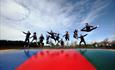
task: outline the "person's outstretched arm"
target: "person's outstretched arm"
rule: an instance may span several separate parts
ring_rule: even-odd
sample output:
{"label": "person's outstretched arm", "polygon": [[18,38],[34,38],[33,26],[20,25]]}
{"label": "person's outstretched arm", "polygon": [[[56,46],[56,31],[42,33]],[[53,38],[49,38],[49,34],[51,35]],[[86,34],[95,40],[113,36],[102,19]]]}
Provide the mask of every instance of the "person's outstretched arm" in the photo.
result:
{"label": "person's outstretched arm", "polygon": [[88,35],[89,34],[85,34],[84,37]]}
{"label": "person's outstretched arm", "polygon": [[47,31],[48,34],[52,34],[51,33]]}
{"label": "person's outstretched arm", "polygon": [[89,27],[93,27],[95,26],[89,25],[88,24]]}
{"label": "person's outstretched arm", "polygon": [[26,32],[22,31],[24,34],[28,34]]}
{"label": "person's outstretched arm", "polygon": [[93,28],[95,26],[90,25],[89,27]]}

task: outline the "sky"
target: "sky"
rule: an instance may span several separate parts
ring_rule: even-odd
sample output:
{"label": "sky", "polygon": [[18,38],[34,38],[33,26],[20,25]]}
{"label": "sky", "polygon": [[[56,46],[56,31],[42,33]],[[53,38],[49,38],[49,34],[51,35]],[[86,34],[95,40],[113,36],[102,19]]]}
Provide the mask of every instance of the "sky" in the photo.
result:
{"label": "sky", "polygon": [[[65,34],[65,31],[69,31],[70,35],[70,41],[73,41],[73,32],[76,28],[77,29],[79,30],[78,34],[88,34],[85,38],[87,42],[100,41],[101,41],[107,38],[110,40],[115,40],[115,0],[0,0],[0,40],[23,40],[25,39],[25,35],[21,32],[23,31],[27,32],[29,30],[31,33],[36,32],[38,37],[42,34],[41,33],[46,37],[47,31],[51,31],[52,30],[55,32],[60,33],[60,37]],[[95,26],[99,26],[98,28],[90,32],[81,32],[80,29],[82,29],[85,25],[85,23],[89,23],[91,25]]]}

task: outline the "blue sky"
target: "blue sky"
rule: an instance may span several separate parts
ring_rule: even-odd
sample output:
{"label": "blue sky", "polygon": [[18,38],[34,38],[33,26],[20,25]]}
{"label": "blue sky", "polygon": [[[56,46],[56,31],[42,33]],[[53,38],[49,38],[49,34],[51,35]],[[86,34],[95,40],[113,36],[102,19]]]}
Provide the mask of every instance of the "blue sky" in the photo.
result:
{"label": "blue sky", "polygon": [[79,35],[81,34],[85,34],[87,33],[89,35],[85,38],[87,42],[100,41],[106,38],[108,38],[111,40],[115,40],[115,1],[113,0],[0,0],[0,13],[0,40],[23,40],[25,39],[25,35],[21,32],[23,31],[27,32],[26,31],[30,30],[31,33],[36,32],[37,32],[37,36],[39,37],[42,32],[44,36],[46,35],[46,31],[48,31],[52,30],[61,34],[61,38],[63,34],[64,36],[65,31],[69,31],[71,36],[71,41],[73,41],[73,37],[72,39],[74,29],[78,29],[79,30],[84,27],[85,23],[88,23],[95,26],[97,25],[100,27],[90,33],[84,32],[79,31]]}

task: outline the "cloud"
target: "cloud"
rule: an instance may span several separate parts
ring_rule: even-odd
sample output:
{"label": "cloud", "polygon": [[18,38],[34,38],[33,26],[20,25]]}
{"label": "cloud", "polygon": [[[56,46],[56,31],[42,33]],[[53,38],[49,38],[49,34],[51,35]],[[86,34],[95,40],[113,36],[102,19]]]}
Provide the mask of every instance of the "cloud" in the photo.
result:
{"label": "cloud", "polygon": [[20,30],[16,29],[15,27],[11,27],[4,25],[0,25],[0,39],[3,40],[23,40],[24,39],[24,35],[22,34]]}
{"label": "cloud", "polygon": [[1,0],[0,3],[1,1],[0,8],[1,9],[0,12],[1,13],[0,16],[1,16],[8,20],[17,21],[24,20],[29,14],[29,10],[23,6],[17,3],[13,0],[3,0],[5,1]]}
{"label": "cloud", "polygon": [[100,0],[96,0],[96,1],[92,3],[91,9],[85,18],[82,22],[83,23],[87,23],[87,22],[91,23],[92,22],[98,17],[102,15],[103,15],[104,11],[103,10],[109,6],[112,0],[106,0],[102,1]]}
{"label": "cloud", "polygon": [[[45,35],[46,31],[52,30],[61,33],[63,35],[66,30],[70,31],[71,33],[74,29],[79,28],[81,28],[83,24],[80,23],[91,22],[93,22],[94,19],[100,16],[100,12],[109,5],[110,2],[106,1],[96,0],[95,1],[89,0],[75,0],[77,1],[71,0],[0,0],[1,4],[1,11],[0,17],[2,18],[1,23],[4,25],[5,29],[2,26],[1,30],[2,30],[1,34],[2,34],[1,38],[7,39],[16,38],[14,39],[18,38],[15,36],[19,35],[17,32],[30,30],[32,32],[36,31],[38,34],[43,33],[44,33]],[[4,37],[4,35],[10,34],[6,32],[9,29],[13,32],[11,36],[7,37]],[[4,34],[3,32],[4,29]],[[22,36],[21,33],[20,35]],[[15,28],[12,28],[13,27]]]}

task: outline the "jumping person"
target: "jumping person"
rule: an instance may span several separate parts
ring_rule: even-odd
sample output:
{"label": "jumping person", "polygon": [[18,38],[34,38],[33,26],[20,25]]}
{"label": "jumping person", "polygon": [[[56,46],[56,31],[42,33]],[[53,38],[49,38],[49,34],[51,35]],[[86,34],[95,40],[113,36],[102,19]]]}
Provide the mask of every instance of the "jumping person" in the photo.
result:
{"label": "jumping person", "polygon": [[60,36],[59,38],[60,33],[59,35],[59,33],[56,35],[55,42],[58,41],[59,44],[59,42]]}
{"label": "jumping person", "polygon": [[31,42],[33,42],[35,40],[36,41],[36,45],[38,45],[37,40],[37,36],[35,31],[33,34],[34,35],[29,38],[33,38]]}
{"label": "jumping person", "polygon": [[64,47],[64,42],[62,38],[60,41],[61,47]]}
{"label": "jumping person", "polygon": [[97,25],[96,27],[92,26],[87,23],[86,22],[86,26],[82,29],[80,30],[82,31],[89,32],[97,28]]}
{"label": "jumping person", "polygon": [[56,34],[58,33],[56,33],[51,30],[50,32],[46,32],[49,34],[49,38],[53,39],[56,43]]}
{"label": "jumping person", "polygon": [[80,38],[81,41],[79,42],[79,46],[81,46],[82,41],[86,47],[86,43],[84,37],[88,35],[87,34],[83,35],[81,33],[80,37],[77,38]]}
{"label": "jumping person", "polygon": [[[29,30],[26,34],[26,32],[22,32],[27,35],[26,36],[24,43],[26,44],[26,42],[28,46],[30,42],[30,40],[29,39],[31,34]],[[24,46],[25,48],[25,45]]]}
{"label": "jumping person", "polygon": [[43,46],[43,43],[44,37],[42,33],[41,36],[39,38],[40,46]]}
{"label": "jumping person", "polygon": [[65,35],[62,36],[66,38],[64,39],[67,41],[69,41],[69,32],[67,30]]}
{"label": "jumping person", "polygon": [[78,36],[78,30],[75,29],[73,36],[76,40]]}
{"label": "jumping person", "polygon": [[51,29],[51,32],[47,32],[49,35],[50,33],[50,38],[54,39],[55,41],[55,35],[58,33],[54,33]]}
{"label": "jumping person", "polygon": [[46,44],[49,44],[49,40],[50,36],[48,35],[46,35]]}

